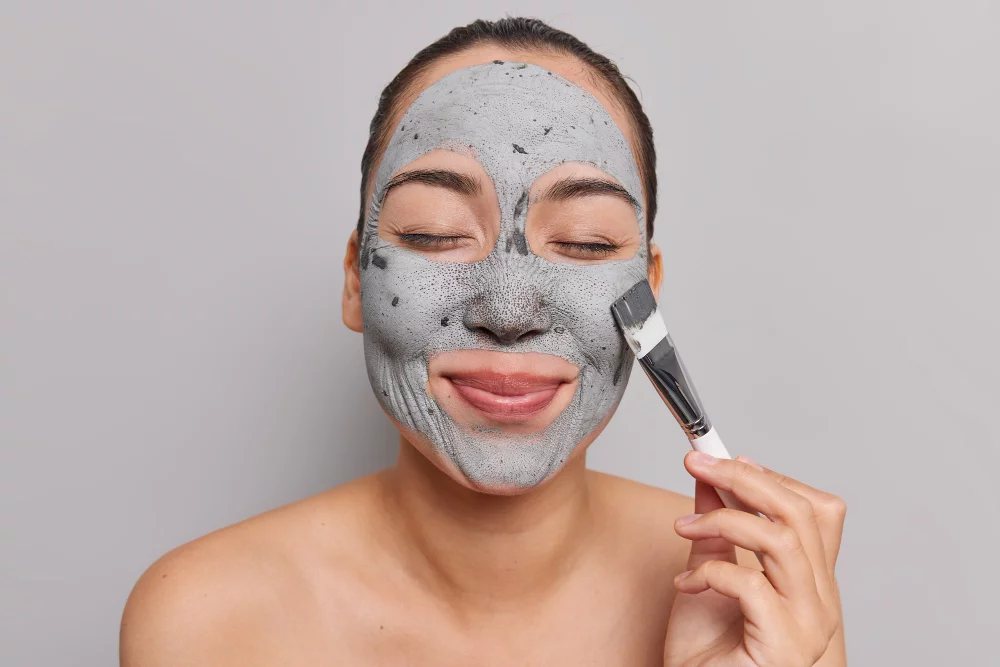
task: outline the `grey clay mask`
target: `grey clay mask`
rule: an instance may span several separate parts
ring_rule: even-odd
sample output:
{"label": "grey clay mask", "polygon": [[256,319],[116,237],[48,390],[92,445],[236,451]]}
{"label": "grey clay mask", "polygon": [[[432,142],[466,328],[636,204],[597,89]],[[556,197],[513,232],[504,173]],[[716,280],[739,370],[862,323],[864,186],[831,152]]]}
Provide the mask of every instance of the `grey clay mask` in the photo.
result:
{"label": "grey clay mask", "polygon": [[[537,65],[499,62],[456,70],[423,91],[404,115],[381,160],[362,238],[360,265],[365,356],[370,383],[381,405],[403,426],[426,437],[436,454],[449,462],[477,489],[506,491],[534,487],[559,470],[577,445],[612,412],[624,393],[633,359],[611,316],[610,304],[636,282],[646,277],[647,259],[644,217],[639,210],[640,248],[631,259],[584,265],[553,262],[533,254],[524,237],[530,187],[537,178],[566,161],[592,164],[619,181],[638,202],[643,199],[637,166],[625,137],[598,100],[586,90]],[[393,245],[378,236],[379,211],[391,177],[420,156],[441,148],[473,156],[481,163],[496,189],[500,208],[500,236],[487,258],[471,263],[433,261],[411,249]],[[428,361],[435,353],[461,349],[479,349],[553,354],[580,367],[579,385],[569,406],[544,430],[526,435],[459,425],[428,394]],[[483,331],[505,331],[537,331],[533,335],[506,342]]]}

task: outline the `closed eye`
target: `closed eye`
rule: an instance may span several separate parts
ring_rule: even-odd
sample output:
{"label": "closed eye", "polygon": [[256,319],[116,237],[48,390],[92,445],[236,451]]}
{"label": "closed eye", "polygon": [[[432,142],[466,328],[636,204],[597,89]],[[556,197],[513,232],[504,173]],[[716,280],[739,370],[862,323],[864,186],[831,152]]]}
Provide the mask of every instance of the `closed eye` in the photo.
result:
{"label": "closed eye", "polygon": [[404,233],[398,235],[398,239],[403,243],[412,247],[425,248],[434,248],[439,247],[448,248],[456,246],[461,240],[469,237],[457,235],[436,235],[417,233]]}
{"label": "closed eye", "polygon": [[616,253],[622,246],[617,244],[596,242],[553,242],[559,249],[574,256],[600,258],[607,257]]}

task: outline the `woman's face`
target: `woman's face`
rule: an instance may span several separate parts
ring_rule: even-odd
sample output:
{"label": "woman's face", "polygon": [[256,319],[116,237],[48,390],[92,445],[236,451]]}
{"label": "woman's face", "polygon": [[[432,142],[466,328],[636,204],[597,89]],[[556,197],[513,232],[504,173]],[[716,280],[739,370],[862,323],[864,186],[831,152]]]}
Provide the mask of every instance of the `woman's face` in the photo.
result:
{"label": "woman's face", "polygon": [[404,113],[380,161],[359,251],[361,315],[368,375],[377,398],[408,440],[459,483],[490,493],[520,493],[548,479],[598,434],[623,396],[633,359],[611,316],[610,304],[635,283],[647,277],[647,249],[639,171],[622,130],[594,94],[548,69],[526,62],[497,61],[452,70],[421,92]]}

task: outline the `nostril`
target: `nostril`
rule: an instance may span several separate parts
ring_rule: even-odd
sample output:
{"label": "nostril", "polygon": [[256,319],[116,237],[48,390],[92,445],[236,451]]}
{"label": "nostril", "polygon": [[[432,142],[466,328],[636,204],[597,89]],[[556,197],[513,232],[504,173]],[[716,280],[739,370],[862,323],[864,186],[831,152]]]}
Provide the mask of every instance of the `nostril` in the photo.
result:
{"label": "nostril", "polygon": [[503,345],[509,345],[531,339],[551,329],[551,319],[549,309],[542,305],[542,299],[525,290],[520,292],[509,289],[497,289],[478,295],[467,307],[462,319],[464,326],[471,331],[485,335]]}
{"label": "nostril", "polygon": [[525,332],[518,337],[516,341],[524,342],[534,338],[541,334],[542,332],[538,330],[531,330],[526,332]]}
{"label": "nostril", "polygon": [[499,326],[493,323],[472,321],[468,318],[464,318],[463,323],[469,329],[494,339],[502,344],[511,344],[530,340],[545,332],[547,327],[534,326],[535,323],[508,324]]}
{"label": "nostril", "polygon": [[504,343],[525,342],[538,336],[542,331],[535,329],[524,330],[523,328],[512,327],[495,335],[497,339]]}

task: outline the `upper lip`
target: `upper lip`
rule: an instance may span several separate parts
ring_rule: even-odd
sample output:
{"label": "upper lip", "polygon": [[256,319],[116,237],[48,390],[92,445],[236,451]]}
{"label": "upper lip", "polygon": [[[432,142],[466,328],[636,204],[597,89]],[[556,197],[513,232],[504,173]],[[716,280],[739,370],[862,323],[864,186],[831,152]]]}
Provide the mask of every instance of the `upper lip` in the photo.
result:
{"label": "upper lip", "polygon": [[499,396],[519,396],[554,388],[570,380],[566,378],[542,375],[526,372],[500,372],[492,370],[478,370],[476,371],[458,371],[444,374],[452,383],[470,386]]}

